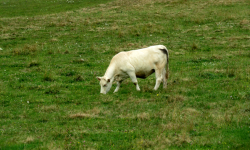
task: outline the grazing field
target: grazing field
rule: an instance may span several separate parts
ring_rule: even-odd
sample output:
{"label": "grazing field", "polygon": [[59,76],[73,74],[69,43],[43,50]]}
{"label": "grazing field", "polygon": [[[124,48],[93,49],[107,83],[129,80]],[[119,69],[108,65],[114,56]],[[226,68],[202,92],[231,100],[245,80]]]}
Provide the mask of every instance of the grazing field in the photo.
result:
{"label": "grazing field", "polygon": [[[250,145],[250,26],[250,0],[244,0],[111,0],[99,1],[83,0],[57,0],[53,1],[25,0],[0,0],[0,146],[0,150],[16,149],[107,149],[249,149]],[[139,93],[129,78],[123,82],[118,93],[113,93],[115,84],[107,95],[100,94],[100,86],[96,76],[103,76],[112,57],[119,52],[146,47],[160,44],[165,45],[170,53],[170,76],[167,89],[160,88],[154,92],[155,79],[154,74],[147,78],[138,80],[141,89]]]}

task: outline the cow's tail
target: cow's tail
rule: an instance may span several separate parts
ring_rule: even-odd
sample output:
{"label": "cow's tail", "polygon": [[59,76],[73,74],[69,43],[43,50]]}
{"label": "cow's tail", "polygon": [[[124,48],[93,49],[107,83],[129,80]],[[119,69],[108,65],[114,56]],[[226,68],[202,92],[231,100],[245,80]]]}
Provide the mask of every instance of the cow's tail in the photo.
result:
{"label": "cow's tail", "polygon": [[169,54],[167,49],[166,48],[167,54],[167,59],[166,72],[166,79],[170,78],[169,77]]}
{"label": "cow's tail", "polygon": [[166,71],[166,76],[165,74],[167,80],[169,77],[169,54],[167,48],[165,46],[161,46],[163,47],[160,49],[165,55],[166,53],[167,58]]}

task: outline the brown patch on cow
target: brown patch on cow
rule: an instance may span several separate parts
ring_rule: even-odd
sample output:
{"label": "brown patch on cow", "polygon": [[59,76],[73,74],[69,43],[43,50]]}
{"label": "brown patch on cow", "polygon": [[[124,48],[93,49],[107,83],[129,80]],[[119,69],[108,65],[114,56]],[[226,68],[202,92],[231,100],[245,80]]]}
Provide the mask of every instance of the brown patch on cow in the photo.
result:
{"label": "brown patch on cow", "polygon": [[137,83],[134,83],[135,86]]}

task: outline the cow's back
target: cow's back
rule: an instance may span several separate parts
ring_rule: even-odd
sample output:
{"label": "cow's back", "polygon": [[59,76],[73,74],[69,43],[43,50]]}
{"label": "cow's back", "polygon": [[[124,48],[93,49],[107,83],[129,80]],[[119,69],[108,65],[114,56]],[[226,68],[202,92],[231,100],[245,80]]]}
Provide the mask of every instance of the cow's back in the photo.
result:
{"label": "cow's back", "polygon": [[162,47],[156,46],[152,46],[147,48],[137,50],[127,51],[130,62],[133,66],[142,67],[144,69],[148,68],[149,67],[151,68],[158,64],[165,63],[166,59],[166,55],[159,49]]}

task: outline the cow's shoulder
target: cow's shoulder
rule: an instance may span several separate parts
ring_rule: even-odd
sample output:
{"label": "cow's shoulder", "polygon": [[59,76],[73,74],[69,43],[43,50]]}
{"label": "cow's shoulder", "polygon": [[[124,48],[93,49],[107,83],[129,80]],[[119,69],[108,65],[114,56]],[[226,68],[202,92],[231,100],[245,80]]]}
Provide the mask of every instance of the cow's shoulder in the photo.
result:
{"label": "cow's shoulder", "polygon": [[111,61],[112,62],[116,61],[120,61],[126,58],[127,58],[127,53],[123,51],[121,52],[120,52],[114,56],[113,57]]}

